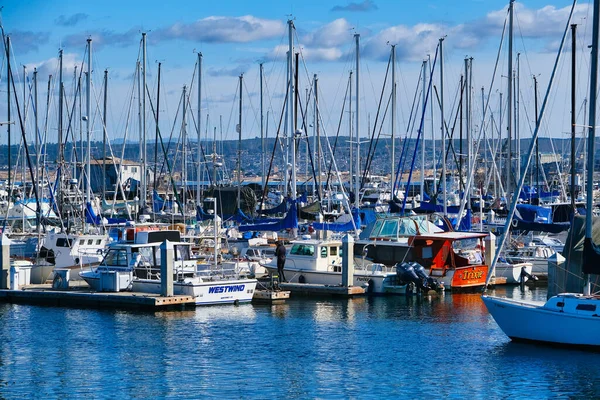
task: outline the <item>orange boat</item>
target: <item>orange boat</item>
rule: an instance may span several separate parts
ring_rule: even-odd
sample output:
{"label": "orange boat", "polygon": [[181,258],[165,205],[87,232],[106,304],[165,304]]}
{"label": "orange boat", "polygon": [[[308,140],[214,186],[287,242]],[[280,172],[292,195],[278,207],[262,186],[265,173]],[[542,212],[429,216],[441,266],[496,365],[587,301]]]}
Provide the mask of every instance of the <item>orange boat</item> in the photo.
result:
{"label": "orange boat", "polygon": [[[409,246],[411,247],[412,261],[417,262],[429,270],[429,275],[453,290],[465,290],[484,286],[488,271],[488,265],[484,265],[483,241],[488,235],[483,233],[461,232],[441,232],[424,235],[416,235],[409,238]],[[478,240],[477,250],[463,253],[457,252],[453,243],[464,240]]]}

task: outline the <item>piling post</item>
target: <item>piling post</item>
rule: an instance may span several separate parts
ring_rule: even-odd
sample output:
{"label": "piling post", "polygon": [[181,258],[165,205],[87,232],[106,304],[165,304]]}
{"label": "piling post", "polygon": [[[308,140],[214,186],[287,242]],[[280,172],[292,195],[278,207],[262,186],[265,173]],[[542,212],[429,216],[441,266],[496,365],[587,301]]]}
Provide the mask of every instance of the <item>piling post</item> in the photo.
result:
{"label": "piling post", "polygon": [[169,240],[165,240],[160,246],[161,262],[161,296],[166,297],[173,297],[173,273],[174,251],[174,246]]}
{"label": "piling post", "polygon": [[353,286],[354,272],[353,251],[354,243],[354,239],[351,235],[347,234],[342,238],[342,249],[343,253],[342,262],[342,286],[347,287]]}
{"label": "piling post", "polygon": [[0,289],[9,289],[10,255],[10,245],[11,241],[6,235],[2,234],[0,237],[0,246],[1,250],[0,263]]}
{"label": "piling post", "polygon": [[485,262],[488,267],[491,267],[496,251],[496,236],[494,233],[490,232],[488,235],[484,240],[485,248]]}
{"label": "piling post", "polygon": [[565,271],[565,267],[566,259],[560,253],[556,253],[548,258],[548,292],[547,294],[548,298],[557,295],[560,291],[564,291],[566,287],[565,274],[559,272]]}

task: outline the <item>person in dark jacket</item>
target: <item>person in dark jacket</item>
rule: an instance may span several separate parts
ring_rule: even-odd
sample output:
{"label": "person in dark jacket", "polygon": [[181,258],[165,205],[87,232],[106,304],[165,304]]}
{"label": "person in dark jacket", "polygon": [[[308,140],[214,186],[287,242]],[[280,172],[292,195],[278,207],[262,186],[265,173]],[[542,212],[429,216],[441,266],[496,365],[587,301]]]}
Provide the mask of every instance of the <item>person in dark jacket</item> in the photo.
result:
{"label": "person in dark jacket", "polygon": [[284,274],[284,267],[286,259],[286,249],[282,241],[278,241],[277,243],[277,247],[275,253],[275,254],[277,258],[277,265],[279,282],[286,282],[286,280]]}

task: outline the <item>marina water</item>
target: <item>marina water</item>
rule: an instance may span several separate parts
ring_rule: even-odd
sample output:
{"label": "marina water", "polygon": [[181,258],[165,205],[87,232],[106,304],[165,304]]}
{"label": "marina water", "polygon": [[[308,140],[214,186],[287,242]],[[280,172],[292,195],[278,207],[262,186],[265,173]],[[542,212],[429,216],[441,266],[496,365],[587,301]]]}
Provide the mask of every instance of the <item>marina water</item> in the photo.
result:
{"label": "marina water", "polygon": [[[598,398],[600,394],[600,365],[597,354],[510,342],[494,322],[477,294],[440,296],[336,299],[295,298],[283,304],[202,307],[193,310],[149,313],[0,304],[0,398],[313,398],[468,398],[546,398],[553,397]],[[510,289],[499,289],[496,294],[545,300],[545,289]]]}

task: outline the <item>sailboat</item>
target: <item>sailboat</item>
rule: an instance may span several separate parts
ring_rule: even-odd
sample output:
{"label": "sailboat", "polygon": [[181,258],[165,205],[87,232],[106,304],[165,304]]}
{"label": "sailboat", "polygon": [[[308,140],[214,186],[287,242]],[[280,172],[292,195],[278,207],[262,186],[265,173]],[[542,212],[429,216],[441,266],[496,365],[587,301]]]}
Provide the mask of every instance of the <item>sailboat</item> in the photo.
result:
{"label": "sailboat", "polygon": [[[585,285],[582,293],[562,293],[551,297],[544,303],[538,303],[484,295],[482,299],[491,315],[505,334],[515,341],[535,342],[556,345],[600,349],[600,296],[591,295],[589,273],[598,274],[600,256],[592,239],[592,212],[587,212],[582,270],[585,276]],[[593,33],[590,88],[588,149],[594,149],[598,60],[598,38],[600,15],[600,0],[594,0],[593,24],[592,35]],[[587,200],[587,210],[592,210],[593,196],[593,180],[594,152],[590,150],[587,155],[587,180],[586,184]],[[536,127],[532,145],[538,135],[539,123]],[[541,120],[547,98],[547,93],[540,115]],[[510,214],[514,213],[516,198],[512,204]],[[553,75],[556,70],[560,49]],[[496,255],[493,265],[498,261]],[[520,187],[524,184],[521,178]],[[561,48],[564,42],[563,36]]]}

